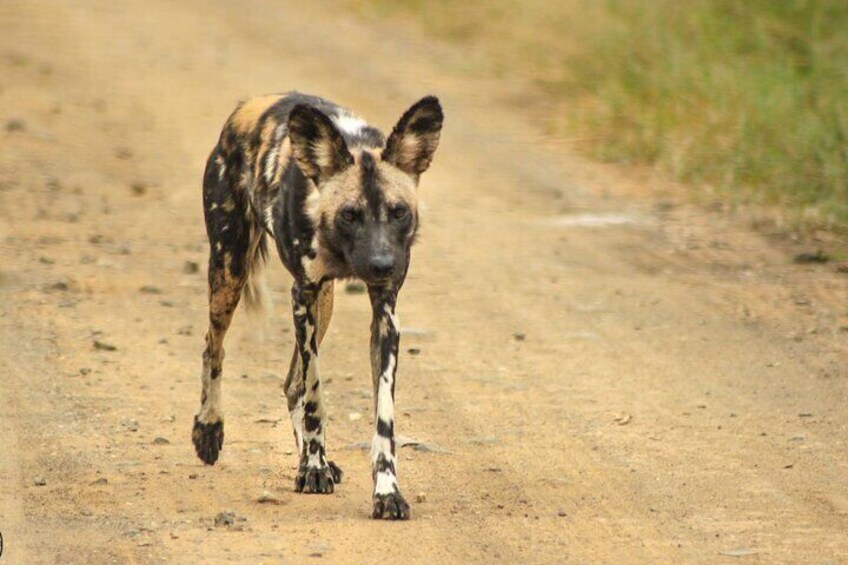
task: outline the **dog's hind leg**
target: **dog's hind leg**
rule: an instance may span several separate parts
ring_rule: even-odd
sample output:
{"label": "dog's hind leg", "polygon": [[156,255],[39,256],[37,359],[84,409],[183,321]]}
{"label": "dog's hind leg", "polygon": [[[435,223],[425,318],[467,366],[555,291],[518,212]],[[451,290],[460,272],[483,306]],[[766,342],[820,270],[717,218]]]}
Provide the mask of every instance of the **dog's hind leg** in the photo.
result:
{"label": "dog's hind leg", "polygon": [[223,159],[215,152],[209,159],[204,180],[204,209],[210,248],[208,273],[209,291],[209,324],[203,356],[201,403],[200,411],[194,418],[192,440],[199,458],[207,464],[215,464],[223,445],[224,432],[221,399],[221,383],[224,354],[223,342],[248,277],[250,260],[249,251],[253,228],[244,209],[243,193],[236,192],[228,182]]}
{"label": "dog's hind leg", "polygon": [[295,484],[295,491],[310,493],[331,493],[342,478],[342,470],[326,457],[325,437],[326,417],[318,369],[318,350],[330,323],[333,305],[333,281],[323,283],[319,290],[301,288],[296,282],[292,290],[292,302],[296,339],[295,351],[285,385],[286,396],[300,459],[299,471]]}

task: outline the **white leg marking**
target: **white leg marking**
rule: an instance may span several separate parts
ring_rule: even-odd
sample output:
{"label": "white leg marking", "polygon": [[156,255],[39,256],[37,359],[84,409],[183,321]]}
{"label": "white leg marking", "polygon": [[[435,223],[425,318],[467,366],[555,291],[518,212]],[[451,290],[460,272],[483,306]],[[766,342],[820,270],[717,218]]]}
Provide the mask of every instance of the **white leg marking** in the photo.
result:
{"label": "white leg marking", "polygon": [[198,415],[198,420],[203,423],[215,423],[223,420],[223,413],[221,403],[221,379],[220,375],[217,379],[211,379],[211,366],[205,359],[201,377],[203,389],[206,393],[206,401],[202,404],[201,409]]}
{"label": "white leg marking", "polygon": [[[377,462],[382,454],[386,461],[396,466],[395,456],[391,452],[391,440],[375,433],[372,443],[371,456],[372,464],[372,468],[376,468]],[[398,488],[398,484],[396,476],[389,470],[376,472],[374,478],[374,494],[387,494],[396,492]]]}
{"label": "white leg marking", "polygon": [[397,492],[399,489],[396,477],[388,472],[380,472],[376,474],[374,494],[381,495],[389,494]]}
{"label": "white leg marking", "polygon": [[391,393],[391,388],[394,377],[395,358],[394,355],[390,355],[387,367],[381,376],[378,383],[377,400],[377,417],[388,423],[393,421],[393,401]]}
{"label": "white leg marking", "polygon": [[[391,438],[381,436],[379,433],[375,433],[372,443],[371,456],[372,468],[375,472],[374,477],[374,493],[379,495],[394,493],[399,489],[396,474],[390,469],[378,470],[378,463],[381,459],[390,464],[392,468],[396,468],[396,459],[392,451]],[[396,363],[395,355],[390,355],[386,366],[378,381],[377,394],[377,408],[376,413],[377,419],[393,426],[393,416],[394,406],[391,389],[394,378],[394,371]]]}

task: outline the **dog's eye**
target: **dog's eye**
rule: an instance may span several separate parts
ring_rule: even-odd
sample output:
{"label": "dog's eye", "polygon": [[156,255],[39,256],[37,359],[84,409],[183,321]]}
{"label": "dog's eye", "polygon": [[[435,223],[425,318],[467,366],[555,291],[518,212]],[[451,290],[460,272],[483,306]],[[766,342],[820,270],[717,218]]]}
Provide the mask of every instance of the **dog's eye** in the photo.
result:
{"label": "dog's eye", "polygon": [[349,207],[342,210],[340,215],[342,219],[346,222],[351,223],[355,221],[358,215],[358,211],[353,207]]}
{"label": "dog's eye", "polygon": [[399,205],[394,207],[391,213],[393,218],[397,220],[403,220],[407,217],[409,213],[409,209],[404,205]]}

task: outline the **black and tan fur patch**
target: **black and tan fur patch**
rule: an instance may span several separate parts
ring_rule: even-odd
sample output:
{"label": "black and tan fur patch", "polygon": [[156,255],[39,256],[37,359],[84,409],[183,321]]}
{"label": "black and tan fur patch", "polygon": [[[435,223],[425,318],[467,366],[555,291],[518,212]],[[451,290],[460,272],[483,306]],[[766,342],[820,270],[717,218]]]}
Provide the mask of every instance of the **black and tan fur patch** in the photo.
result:
{"label": "black and tan fur patch", "polygon": [[373,311],[371,348],[372,376],[375,392],[375,435],[372,449],[373,517],[409,518],[409,508],[397,485],[393,411],[399,337],[395,314],[396,297],[405,279],[418,226],[417,184],[438,145],[443,117],[437,98],[425,97],[404,113],[388,138],[348,110],[319,97],[294,92],[249,99],[240,104],[226,122],[206,165],[203,190],[204,212],[210,246],[209,271],[209,327],[203,359],[201,407],[195,419],[192,437],[199,458],[214,465],[223,446],[223,415],[220,402],[224,338],[242,294],[250,304],[261,302],[257,273],[266,259],[268,239],[273,241],[282,262],[293,277],[292,304],[296,342],[285,388],[301,462],[294,488],[302,492],[330,493],[341,479],[341,470],[326,457],[325,430],[327,424],[317,363],[318,352],[332,315],[334,278],[359,277],[367,283]]}

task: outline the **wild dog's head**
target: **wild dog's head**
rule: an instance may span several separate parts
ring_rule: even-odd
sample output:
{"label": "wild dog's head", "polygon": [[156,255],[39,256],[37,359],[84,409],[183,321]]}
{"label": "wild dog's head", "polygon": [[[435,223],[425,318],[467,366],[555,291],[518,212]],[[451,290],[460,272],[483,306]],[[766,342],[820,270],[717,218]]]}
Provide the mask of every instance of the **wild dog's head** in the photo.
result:
{"label": "wild dog's head", "polygon": [[336,264],[332,270],[343,275],[355,275],[370,284],[392,284],[403,280],[408,267],[410,249],[418,229],[417,186],[420,175],[428,168],[438,144],[443,121],[442,109],[437,99],[429,95],[416,103],[403,114],[383,147],[348,146],[342,134],[327,115],[313,107],[302,105],[295,107],[290,114],[288,128],[293,157],[304,175],[314,183],[318,190],[318,200],[308,212],[316,225],[320,244]]}

